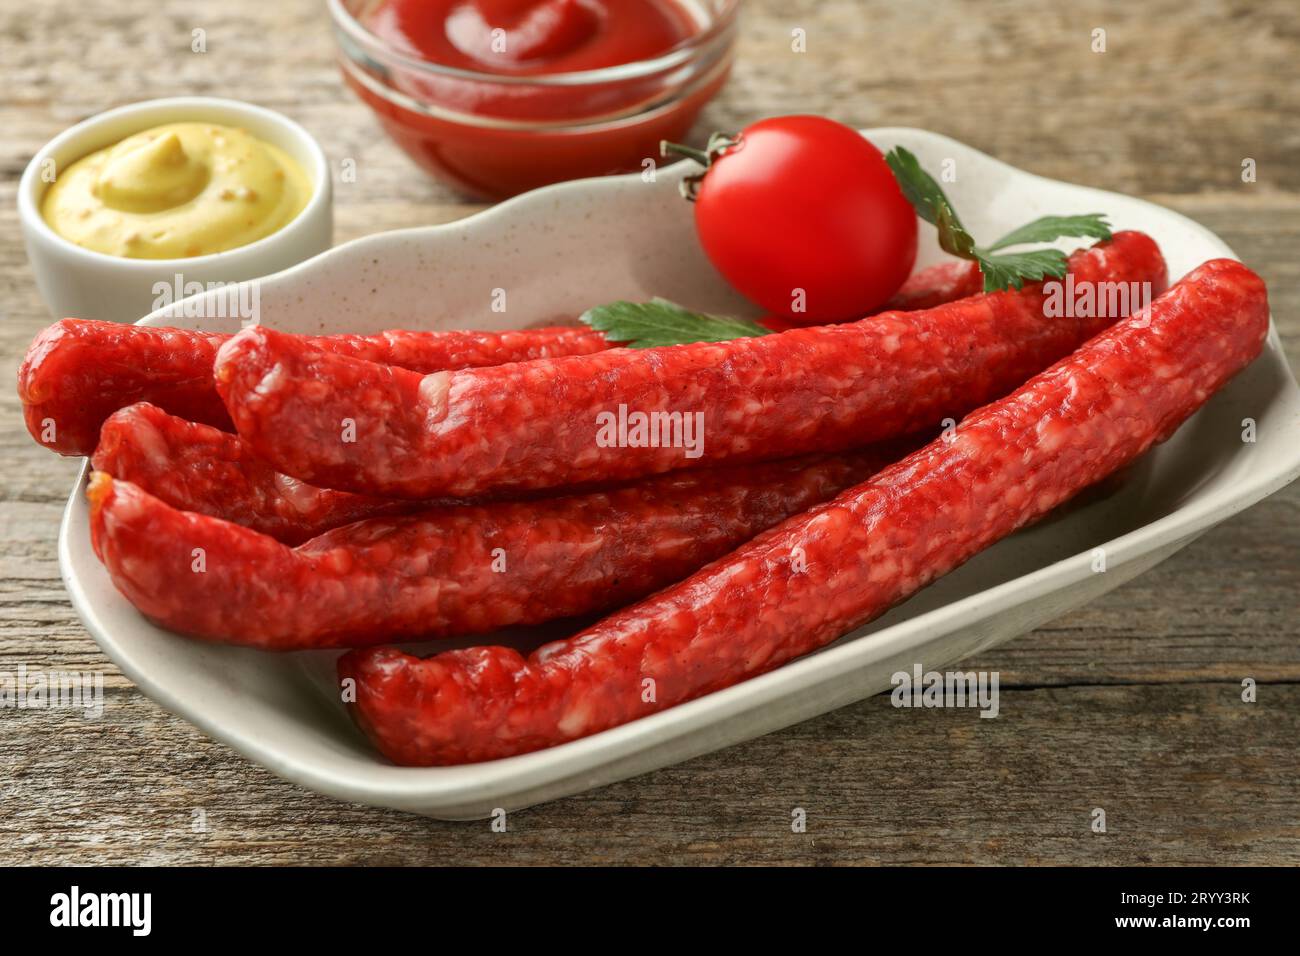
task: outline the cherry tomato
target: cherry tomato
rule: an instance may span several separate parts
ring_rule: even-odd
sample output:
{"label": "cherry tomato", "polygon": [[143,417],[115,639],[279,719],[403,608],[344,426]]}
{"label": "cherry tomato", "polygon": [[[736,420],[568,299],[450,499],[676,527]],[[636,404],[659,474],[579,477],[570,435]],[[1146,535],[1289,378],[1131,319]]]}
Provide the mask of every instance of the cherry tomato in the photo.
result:
{"label": "cherry tomato", "polygon": [[741,294],[771,313],[802,325],[857,319],[878,309],[896,292],[910,274],[916,255],[917,217],[879,151],[858,132],[835,121],[815,116],[788,116],[760,121],[743,130],[731,145],[715,149],[695,192],[695,219],[698,236],[710,261]]}

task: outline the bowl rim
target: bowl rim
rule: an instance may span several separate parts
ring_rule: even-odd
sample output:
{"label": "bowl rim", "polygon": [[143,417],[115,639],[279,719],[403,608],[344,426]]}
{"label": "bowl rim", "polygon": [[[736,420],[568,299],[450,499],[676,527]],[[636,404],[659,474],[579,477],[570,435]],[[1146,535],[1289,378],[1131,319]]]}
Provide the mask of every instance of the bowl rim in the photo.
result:
{"label": "bowl rim", "polygon": [[[36,151],[20,178],[17,194],[18,215],[23,227],[68,256],[85,258],[88,262],[148,275],[169,268],[182,272],[242,258],[256,258],[274,243],[290,241],[332,202],[331,173],[326,155],[319,142],[298,122],[272,109],[236,99],[206,96],[176,96],[141,101],[101,111],[65,129]],[[244,245],[214,253],[190,257],[147,259],[116,256],[79,246],[55,231],[41,213],[37,192],[43,197],[40,170],[46,160],[63,151],[76,153],[75,163],[100,147],[78,147],[104,127],[125,119],[139,121],[139,129],[121,136],[118,140],[158,125],[159,117],[183,110],[194,110],[191,122],[203,122],[204,109],[241,114],[282,130],[301,145],[310,161],[305,171],[313,181],[313,191],[304,207],[288,222],[271,234]]]}
{"label": "bowl rim", "polygon": [[[555,136],[574,134],[599,134],[614,130],[651,123],[681,106],[684,100],[723,75],[730,69],[729,59],[723,58],[669,96],[657,97],[619,112],[589,116],[567,117],[548,121],[510,119],[469,113],[419,100],[404,92],[383,85],[348,57],[344,57],[340,65],[346,80],[360,84],[370,93],[390,105],[410,113],[463,127],[492,131],[504,131]],[[362,95],[360,100],[383,121],[386,117]]]}
{"label": "bowl rim", "polygon": [[354,42],[409,70],[433,76],[500,85],[520,85],[554,87],[583,86],[621,81],[653,75],[686,64],[732,27],[745,0],[717,0],[721,8],[703,30],[688,37],[664,53],[648,58],[596,69],[532,75],[500,74],[444,65],[408,54],[392,46],[370,30],[345,6],[344,0],[326,0],[333,24]]}

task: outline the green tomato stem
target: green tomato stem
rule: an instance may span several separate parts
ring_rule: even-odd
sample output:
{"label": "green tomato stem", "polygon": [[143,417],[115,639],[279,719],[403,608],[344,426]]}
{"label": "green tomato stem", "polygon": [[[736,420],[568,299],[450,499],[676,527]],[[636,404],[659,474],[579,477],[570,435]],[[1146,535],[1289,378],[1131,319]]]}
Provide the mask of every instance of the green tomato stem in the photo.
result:
{"label": "green tomato stem", "polygon": [[665,140],[660,143],[661,156],[677,156],[691,159],[705,167],[710,166],[711,160],[708,151],[670,142]]}

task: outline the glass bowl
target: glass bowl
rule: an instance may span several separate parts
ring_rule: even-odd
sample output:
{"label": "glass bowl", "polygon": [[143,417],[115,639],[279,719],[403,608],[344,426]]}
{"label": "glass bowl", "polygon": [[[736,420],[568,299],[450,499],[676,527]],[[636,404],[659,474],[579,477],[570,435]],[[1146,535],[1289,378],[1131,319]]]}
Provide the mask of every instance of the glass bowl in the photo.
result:
{"label": "glass bowl", "polygon": [[397,48],[366,28],[365,19],[385,0],[328,0],[344,80],[375,114],[392,139],[431,175],[468,195],[495,200],[558,181],[643,169],[646,158],[659,161],[659,141],[683,139],[702,108],[724,85],[732,64],[740,0],[677,0],[678,5],[698,24],[698,32],[656,57],[599,69],[536,75],[496,74],[440,65]]}

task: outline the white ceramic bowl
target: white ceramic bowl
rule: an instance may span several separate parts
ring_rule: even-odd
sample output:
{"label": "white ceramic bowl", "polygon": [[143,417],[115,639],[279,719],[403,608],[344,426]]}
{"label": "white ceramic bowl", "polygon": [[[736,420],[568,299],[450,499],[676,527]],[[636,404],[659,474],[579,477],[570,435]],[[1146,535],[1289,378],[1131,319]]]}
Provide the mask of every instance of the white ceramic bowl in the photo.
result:
{"label": "white ceramic bowl", "polygon": [[[319,144],[297,123],[269,109],[233,100],[205,97],[178,97],[142,102],[102,112],[66,130],[38,152],[25,169],[18,188],[18,210],[29,259],[41,294],[54,318],[73,317],[114,321],[134,321],[158,308],[157,282],[173,287],[179,274],[185,283],[228,283],[251,279],[288,268],[329,248],[332,243],[332,186],[328,162]],[[282,229],[246,246],[210,255],[178,259],[127,259],[84,249],[58,235],[41,217],[40,206],[49,183],[41,176],[51,158],[56,171],[91,153],[157,125],[186,121],[207,122],[243,127],[253,135],[280,148],[301,165],[313,186],[312,196],[300,214]]]}
{"label": "white ceramic bowl", "polygon": [[[563,746],[506,759],[459,767],[399,768],[384,761],[352,725],[338,699],[333,651],[274,656],[247,649],[213,646],[172,635],[149,624],[119,595],[90,549],[83,479],[73,490],[61,530],[60,561],[74,605],[108,656],[154,700],[287,779],[339,798],[452,819],[478,817],[563,796],[685,759],[789,725],[889,688],[891,674],[919,662],[933,670],[1029,630],[1132,579],[1216,524],[1300,475],[1300,393],[1273,331],[1263,355],[1162,445],[1133,466],[1119,492],[1066,512],[1006,539],[885,616],[818,652],[727,689]],[[294,332],[373,331],[389,327],[523,326],[615,298],[668,297],[708,311],[744,308],[704,261],[695,239],[690,208],[677,198],[676,183],[689,167],[679,163],[647,185],[637,175],[567,183],[530,193],[458,223],[365,237],[262,282],[262,320]],[[943,136],[912,129],[879,129],[866,133],[881,148],[904,144],[930,169],[955,158],[961,176],[949,191],[975,235],[998,235],[1044,213],[1106,212],[1117,229],[1142,229],[1160,242],[1174,280],[1205,260],[1232,254],[1222,241],[1193,221],[1148,202],[1028,175]],[[174,307],[149,316],[144,322],[233,331],[239,321],[199,320]],[[923,230],[921,266],[940,259],[932,229]],[[1241,420],[1258,421],[1258,442],[1242,444]],[[1091,548],[1107,547],[1106,573],[1093,573]],[[508,289],[508,312],[490,310],[494,288]]]}

